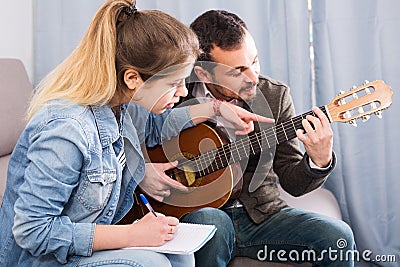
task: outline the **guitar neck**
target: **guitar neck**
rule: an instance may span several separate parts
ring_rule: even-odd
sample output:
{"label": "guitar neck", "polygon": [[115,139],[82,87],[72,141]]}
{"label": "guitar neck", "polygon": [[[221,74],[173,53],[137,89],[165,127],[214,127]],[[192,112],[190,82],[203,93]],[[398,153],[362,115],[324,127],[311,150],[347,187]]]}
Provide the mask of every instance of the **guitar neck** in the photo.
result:
{"label": "guitar neck", "polygon": [[[257,138],[265,139],[269,148],[274,145],[278,144],[283,143],[296,137],[296,130],[300,129],[304,129],[302,124],[302,120],[306,118],[307,115],[311,115],[316,117],[316,114],[312,111],[308,112],[300,115],[276,125],[269,129],[264,130],[257,134],[262,136]],[[326,106],[319,107],[325,115],[329,118],[329,115],[326,109]]]}
{"label": "guitar neck", "polygon": [[[308,115],[316,116],[313,111],[305,113],[261,131],[253,135],[224,145],[216,149],[211,150],[186,161],[180,163],[177,167],[166,172],[167,175],[173,178],[177,169],[192,170],[196,178],[202,177],[209,174],[254,155],[257,155],[268,149],[270,149],[276,145],[283,143],[296,137],[296,130],[303,129],[301,121]],[[325,105],[319,108],[325,113],[325,115],[329,118]]]}

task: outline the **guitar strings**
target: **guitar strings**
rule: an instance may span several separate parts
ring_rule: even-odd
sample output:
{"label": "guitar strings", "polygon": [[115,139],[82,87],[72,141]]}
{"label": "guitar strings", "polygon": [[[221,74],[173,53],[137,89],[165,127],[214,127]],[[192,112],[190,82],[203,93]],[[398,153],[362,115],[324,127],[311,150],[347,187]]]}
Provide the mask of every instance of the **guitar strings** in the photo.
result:
{"label": "guitar strings", "polygon": [[[262,151],[263,147],[260,143],[260,138],[261,140],[264,133],[269,149],[271,145],[268,139],[273,136],[277,139],[272,142],[272,145],[279,144],[278,136],[284,134],[287,141],[295,137],[288,138],[285,128],[290,124],[296,131],[296,124],[298,129],[303,128],[301,122],[307,115],[315,115],[314,111],[311,111],[295,117],[272,127],[259,132],[248,138],[246,138],[230,143],[224,145],[216,149],[211,150],[196,156],[180,164],[176,168],[175,173],[183,173],[186,171],[182,168],[186,165],[191,165],[193,170],[194,165],[199,169],[196,173],[203,171],[203,176],[212,172],[208,171],[211,166],[213,172],[214,170],[213,165],[215,162],[217,170],[229,165],[227,154],[233,158],[238,157],[241,161],[238,145],[243,148],[243,152],[248,156],[246,152],[252,150],[254,155]],[[334,106],[329,109],[331,114],[336,114],[336,112],[343,110],[339,107]],[[326,106],[323,106],[319,108],[327,115]],[[221,168],[218,167],[217,159],[221,162]],[[254,148],[255,141],[259,144]],[[234,145],[237,150],[232,150]],[[199,168],[198,161],[202,168]],[[203,162],[206,167],[203,169]],[[282,127],[282,130],[278,129]],[[225,159],[225,164],[223,160],[223,159]]]}
{"label": "guitar strings", "polygon": [[[177,170],[184,173],[186,171],[181,170],[183,166],[188,165],[194,165],[199,166],[196,162],[200,161],[201,166],[202,164],[202,157],[207,167],[203,170],[208,170],[213,163],[217,163],[217,170],[218,168],[217,158],[221,162],[222,167],[225,164],[222,160],[222,151],[225,156],[226,162],[227,165],[229,163],[227,159],[225,148],[228,150],[228,155],[231,155],[234,159],[235,155],[234,154],[235,150],[232,150],[234,144],[236,147],[236,151],[238,151],[239,161],[240,157],[238,146],[237,144],[240,142],[247,157],[246,151],[251,151],[248,149],[251,145],[251,150],[253,151],[253,155],[258,153],[258,147],[262,152],[262,146],[259,140],[262,138],[262,134],[264,134],[269,148],[271,147],[268,140],[269,137],[274,136],[279,145],[278,136],[285,133],[286,141],[295,137],[288,138],[287,134],[285,130],[285,124],[292,123],[293,129],[297,130],[295,124],[299,126],[298,128],[303,128],[300,120],[303,120],[303,116],[312,115],[316,114],[312,111],[309,112],[301,115],[274,126],[269,129],[264,130],[252,136],[247,139],[244,139],[227,144],[224,145],[218,148],[196,156],[190,159],[186,162],[178,164],[177,168],[181,168]],[[334,105],[329,108],[330,115],[337,114],[344,109]],[[327,115],[326,108],[328,106],[323,106],[319,108]],[[253,144],[255,139],[259,145],[256,148],[257,152],[255,151]],[[363,114],[359,112],[358,116],[353,116],[355,119]],[[278,127],[282,127],[282,131],[279,130]],[[371,87],[375,90],[377,89],[373,86]],[[369,114],[373,112],[367,112],[365,114]],[[380,109],[376,109],[375,111],[382,110]],[[350,118],[346,118],[344,119],[350,120]],[[208,160],[205,160],[207,155]],[[173,171],[173,169],[168,171],[166,172]],[[217,155],[216,158],[212,156]],[[272,130],[272,134],[270,135],[271,130]],[[271,143],[275,144],[275,141]],[[360,90],[357,90],[358,93]]]}
{"label": "guitar strings", "polygon": [[[293,129],[299,128],[303,128],[301,124],[301,120],[308,115],[315,115],[314,111],[310,111],[310,112],[300,115],[266,130],[262,131],[247,139],[243,139],[220,147],[220,148],[212,150],[197,156],[191,159],[193,161],[191,165],[195,164],[198,168],[197,162],[200,162],[201,167],[203,167],[203,162],[206,167],[201,169],[199,172],[203,171],[203,175],[206,175],[206,171],[209,173],[215,171],[213,165],[214,167],[216,163],[216,170],[223,168],[225,165],[229,165],[226,154],[230,154],[232,158],[239,157],[239,160],[241,160],[240,155],[240,147],[243,151],[248,157],[248,153],[246,151],[250,152],[250,148],[252,150],[254,155],[262,151],[263,147],[260,143],[263,133],[270,149],[271,147],[268,140],[269,137],[273,136],[277,139],[272,142],[273,145],[277,143],[279,144],[278,137],[284,133],[286,141],[293,138],[297,136],[288,137],[285,128],[288,124],[292,124]],[[341,108],[335,107],[330,108],[330,113],[334,115],[337,110],[342,110]],[[326,107],[322,106],[320,109],[326,114]],[[218,159],[221,163],[221,168],[218,165]],[[232,149],[235,144],[236,150]],[[258,146],[254,146],[256,143],[257,140]],[[289,132],[289,134],[296,134],[292,132]],[[227,147],[228,152],[224,151]],[[211,166],[211,172],[208,170]],[[222,151],[225,156],[223,158]],[[279,130],[280,127],[283,130]],[[223,159],[225,159],[225,164],[223,160]],[[295,124],[298,126],[296,128]]]}
{"label": "guitar strings", "polygon": [[[225,164],[230,166],[227,154],[235,161],[235,157],[239,157],[241,161],[240,152],[241,147],[248,158],[249,154],[246,151],[250,152],[250,147],[253,152],[252,155],[255,155],[263,151],[263,147],[261,143],[263,135],[266,139],[269,148],[277,143],[279,144],[278,136],[284,134],[287,141],[295,137],[288,138],[285,128],[289,125],[295,130],[298,128],[302,128],[301,121],[308,115],[316,115],[312,110],[310,112],[300,115],[272,127],[259,132],[249,137],[230,143],[224,145],[216,149],[211,150],[180,163],[173,169],[166,171],[167,174],[181,174],[185,173],[184,166],[189,166],[189,170],[198,169],[197,173],[203,172],[203,176],[214,171],[213,164],[215,162],[217,170],[223,168]],[[267,139],[271,137],[275,137],[272,142]],[[325,114],[325,106],[320,108]],[[218,167],[218,159],[221,164],[221,168]],[[212,168],[211,172],[205,170],[209,170],[210,166]],[[232,149],[235,144],[236,150]],[[258,146],[253,146],[257,142]],[[204,162],[205,167],[202,166]],[[282,127],[282,130],[278,129]]]}
{"label": "guitar strings", "polygon": [[[242,147],[245,145],[249,146],[255,143],[255,140],[261,147],[259,139],[263,137],[261,136],[264,135],[267,140],[267,144],[268,142],[268,138],[273,136],[275,137],[281,135],[282,133],[287,134],[284,129],[289,123],[295,130],[296,128],[297,127],[293,124],[297,124],[298,128],[302,127],[301,126],[301,121],[303,117],[309,114],[313,114],[316,115],[312,112],[311,112],[304,114],[291,119],[291,120],[287,121],[275,126],[257,133],[251,137],[242,139],[225,145],[221,147],[220,148],[236,146],[236,150],[238,151],[238,145]],[[208,154],[216,154],[212,152],[218,149],[214,149],[205,153],[203,153],[203,155]],[[191,159],[197,160],[200,160],[201,155],[199,155]],[[280,130],[276,131],[277,130],[275,129],[279,127],[283,128],[281,132]],[[278,140],[274,140],[273,144],[277,144]],[[286,140],[292,139],[290,138],[286,138]],[[244,150],[247,151],[249,150]],[[255,154],[257,153],[252,153]]]}

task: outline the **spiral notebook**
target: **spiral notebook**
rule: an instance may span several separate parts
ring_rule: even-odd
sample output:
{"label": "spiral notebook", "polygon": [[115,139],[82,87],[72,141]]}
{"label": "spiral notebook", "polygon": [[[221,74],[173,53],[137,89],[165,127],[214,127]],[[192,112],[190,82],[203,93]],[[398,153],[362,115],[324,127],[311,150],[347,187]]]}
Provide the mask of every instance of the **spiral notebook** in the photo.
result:
{"label": "spiral notebook", "polygon": [[215,225],[200,224],[184,223],[179,223],[178,230],[173,239],[169,241],[163,245],[158,247],[130,247],[125,249],[138,249],[149,250],[163,253],[178,254],[189,254],[193,253],[197,251],[212,238],[215,233],[217,229]]}

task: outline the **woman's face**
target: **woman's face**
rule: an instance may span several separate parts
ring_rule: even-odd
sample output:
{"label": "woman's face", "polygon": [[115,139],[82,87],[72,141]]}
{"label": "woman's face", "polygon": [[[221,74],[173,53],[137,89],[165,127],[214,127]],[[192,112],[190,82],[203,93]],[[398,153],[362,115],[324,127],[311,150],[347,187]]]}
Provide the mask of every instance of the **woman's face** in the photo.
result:
{"label": "woman's face", "polygon": [[181,66],[174,66],[168,70],[163,71],[159,74],[157,74],[141,84],[132,97],[131,102],[138,104],[155,114],[162,114],[166,109],[171,108],[178,102],[180,97],[184,97],[188,94],[185,84],[185,78],[189,76],[193,67],[193,62],[189,62],[179,65]]}

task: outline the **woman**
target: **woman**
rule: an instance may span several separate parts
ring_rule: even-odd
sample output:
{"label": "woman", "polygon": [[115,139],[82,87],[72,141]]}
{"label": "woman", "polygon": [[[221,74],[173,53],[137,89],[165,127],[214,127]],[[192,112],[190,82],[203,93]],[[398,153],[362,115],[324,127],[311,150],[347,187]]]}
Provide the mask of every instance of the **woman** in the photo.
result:
{"label": "woman", "polygon": [[173,164],[145,164],[140,147],[140,143],[155,145],[178,134],[183,128],[192,126],[216,115],[220,115],[237,125],[242,133],[252,131],[252,120],[271,121],[226,103],[210,102],[184,108],[170,109],[179,98],[187,94],[184,82],[197,55],[198,42],[194,34],[185,26],[173,18],[159,11],[137,11],[135,5],[127,0],[110,0],[105,3],[96,14],[86,34],[73,53],[40,83],[28,109],[28,123],[15,148],[9,163],[6,190],[0,213],[0,266],[91,266],[95,265],[154,266],[194,266],[193,256],[172,255],[140,250],[122,250],[121,248],[136,246],[159,246],[173,238],[178,222],[177,218],[149,213],[136,223],[128,225],[115,225],[128,211],[133,204],[132,193],[138,184],[153,195],[161,199],[169,194],[168,188],[187,189],[177,182],[167,178],[163,172]]}

